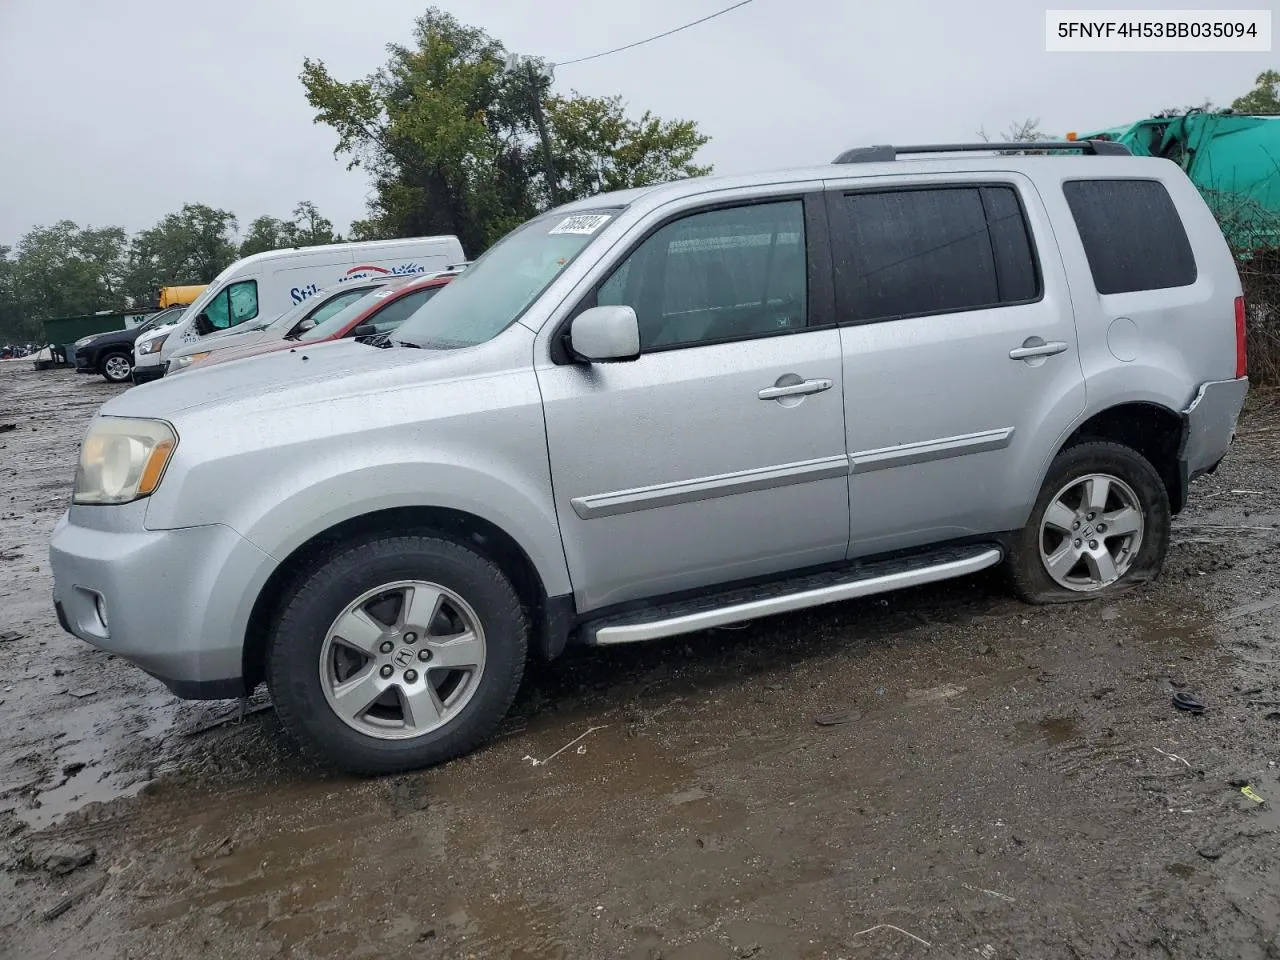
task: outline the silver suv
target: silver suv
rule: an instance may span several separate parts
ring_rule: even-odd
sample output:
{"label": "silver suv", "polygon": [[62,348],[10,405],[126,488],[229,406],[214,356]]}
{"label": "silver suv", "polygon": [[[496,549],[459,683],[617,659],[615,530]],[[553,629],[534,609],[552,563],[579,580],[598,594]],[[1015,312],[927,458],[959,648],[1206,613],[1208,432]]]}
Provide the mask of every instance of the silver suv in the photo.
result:
{"label": "silver suv", "polygon": [[352,771],[387,772],[434,764],[473,749],[490,735],[514,699],[529,652],[552,659],[570,642],[599,645],[644,641],[974,573],[1003,562],[1018,595],[1034,603],[1104,597],[1157,575],[1190,483],[1225,456],[1246,393],[1241,286],[1227,245],[1201,196],[1176,165],[1101,143],[1075,143],[1038,157],[940,147],[858,150],[827,166],[771,175],[690,180],[595,197],[547,213],[514,230],[385,341],[328,343],[213,367],[112,398],[93,421],[83,445],[72,505],[51,538],[57,614],[67,631],[139,665],[184,698],[236,698],[265,681],[284,725],[319,754]]}

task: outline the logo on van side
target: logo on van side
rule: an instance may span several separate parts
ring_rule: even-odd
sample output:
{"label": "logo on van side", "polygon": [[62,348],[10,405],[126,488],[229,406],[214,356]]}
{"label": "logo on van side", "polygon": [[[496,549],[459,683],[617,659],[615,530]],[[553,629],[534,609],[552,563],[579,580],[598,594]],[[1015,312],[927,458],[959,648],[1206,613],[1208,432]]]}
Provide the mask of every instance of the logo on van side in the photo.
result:
{"label": "logo on van side", "polygon": [[374,275],[395,276],[408,276],[425,272],[425,268],[419,264],[411,262],[407,262],[389,268],[373,265],[361,265],[350,268],[340,282],[357,279],[364,279]]}
{"label": "logo on van side", "polygon": [[[409,276],[427,272],[422,265],[412,262],[405,262],[390,268],[367,264],[352,267],[337,281],[339,284],[352,280],[366,279],[372,276]],[[305,286],[291,288],[290,295],[293,303],[298,304],[319,292],[321,288],[319,284],[313,283]]]}

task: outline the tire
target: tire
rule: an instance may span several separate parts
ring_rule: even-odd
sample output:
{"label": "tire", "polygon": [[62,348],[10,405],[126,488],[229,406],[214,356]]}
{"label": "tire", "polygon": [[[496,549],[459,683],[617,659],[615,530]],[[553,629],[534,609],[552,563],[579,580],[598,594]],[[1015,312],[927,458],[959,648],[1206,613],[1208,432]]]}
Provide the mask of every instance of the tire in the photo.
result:
{"label": "tire", "polygon": [[[1151,463],[1131,448],[1111,442],[1091,441],[1067,448],[1054,459],[1026,526],[1012,538],[1006,567],[1015,593],[1026,602],[1037,604],[1105,599],[1155,578],[1162,569],[1170,539],[1171,509],[1167,490]],[[1113,519],[1108,529],[1098,530],[1095,524],[1105,516]],[[1081,498],[1091,494],[1096,498],[1092,509]],[[1136,532],[1128,532],[1134,524],[1134,512],[1140,519]],[[1106,505],[1099,511],[1096,501],[1105,497]],[[1050,561],[1055,561],[1056,577],[1049,569]]]}
{"label": "tire", "polygon": [[[425,535],[384,535],[342,546],[316,562],[295,580],[269,639],[265,677],[281,723],[309,752],[331,765],[351,773],[378,775],[432,766],[466,754],[486,740],[509,710],[521,682],[526,658],[529,626],[513,585],[494,563],[460,543]],[[360,705],[381,688],[386,691],[367,708]],[[479,665],[450,670],[450,660]],[[374,654],[356,653],[349,644],[353,641]],[[442,638],[454,638],[454,647],[444,648]]]}
{"label": "tire", "polygon": [[133,367],[132,359],[129,353],[124,351],[113,351],[104,355],[99,361],[98,367],[101,374],[107,382],[117,384],[131,382]]}

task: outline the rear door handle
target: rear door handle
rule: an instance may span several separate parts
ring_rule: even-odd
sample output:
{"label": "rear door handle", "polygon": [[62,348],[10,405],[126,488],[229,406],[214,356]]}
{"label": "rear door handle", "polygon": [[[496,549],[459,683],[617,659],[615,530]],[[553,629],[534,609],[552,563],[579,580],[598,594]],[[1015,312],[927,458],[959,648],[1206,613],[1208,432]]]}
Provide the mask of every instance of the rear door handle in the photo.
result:
{"label": "rear door handle", "polygon": [[768,387],[760,390],[757,397],[762,400],[774,400],[786,397],[818,393],[830,389],[833,385],[833,380],[826,378],[815,378],[788,385]]}
{"label": "rear door handle", "polygon": [[1066,351],[1069,347],[1068,343],[1060,341],[1046,342],[1037,337],[1031,337],[1021,347],[1013,349],[1009,352],[1009,358],[1016,360],[1023,360],[1031,358],[1052,356]]}

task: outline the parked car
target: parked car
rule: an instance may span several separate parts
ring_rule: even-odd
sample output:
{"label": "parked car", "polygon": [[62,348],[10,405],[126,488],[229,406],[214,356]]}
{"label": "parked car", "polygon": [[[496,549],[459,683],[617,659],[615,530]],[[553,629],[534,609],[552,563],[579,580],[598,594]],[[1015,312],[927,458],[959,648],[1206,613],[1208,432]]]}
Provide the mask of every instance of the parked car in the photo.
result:
{"label": "parked car", "polygon": [[456,273],[418,278],[409,278],[390,282],[381,289],[370,292],[319,324],[284,340],[269,341],[206,355],[196,354],[190,358],[195,369],[203,369],[211,365],[233,361],[300,346],[309,346],[350,337],[371,337],[388,336],[442,289]]}
{"label": "parked car", "polygon": [[1247,389],[1242,294],[1234,261],[1205,202],[1178,166],[1103,143],[1074,143],[1040,156],[978,154],[972,147],[872,148],[813,169],[768,175],[691,179],[592,197],[539,216],[504,237],[398,329],[385,350],[355,338],[231,362],[111,398],[92,422],[82,448],[72,503],[51,536],[55,610],[64,629],[151,672],[182,698],[238,698],[265,681],[283,726],[318,754],[354,772],[391,772],[442,762],[482,744],[513,702],[529,651],[553,659],[570,643],[608,645],[651,640],[974,573],[1004,563],[1017,594],[1033,603],[1104,598],[1157,576],[1191,483],[1227,453]]}
{"label": "parked car", "polygon": [[123,383],[131,380],[133,368],[133,345],[142,334],[176,323],[186,308],[182,306],[175,306],[158,312],[136,327],[85,337],[75,343],[75,368],[78,373],[102,375],[110,383]]}
{"label": "parked car", "polygon": [[269,319],[235,328],[224,336],[209,338],[187,346],[162,363],[162,372],[166,375],[187,369],[195,362],[225,351],[236,351],[262,343],[279,342],[306,331],[388,283],[404,282],[411,278],[378,276],[320,291],[274,319]]}
{"label": "parked car", "polygon": [[325,288],[377,276],[410,275],[435,272],[466,260],[460,243],[454,235],[346,243],[266,251],[237,260],[210,283],[190,307],[179,328],[163,335],[138,340],[136,372],[148,380],[163,376],[163,363],[192,343],[223,335],[239,325],[261,318],[272,319]]}

